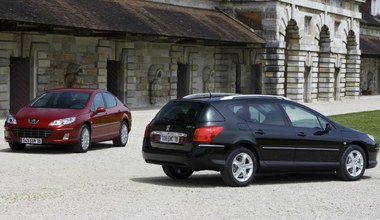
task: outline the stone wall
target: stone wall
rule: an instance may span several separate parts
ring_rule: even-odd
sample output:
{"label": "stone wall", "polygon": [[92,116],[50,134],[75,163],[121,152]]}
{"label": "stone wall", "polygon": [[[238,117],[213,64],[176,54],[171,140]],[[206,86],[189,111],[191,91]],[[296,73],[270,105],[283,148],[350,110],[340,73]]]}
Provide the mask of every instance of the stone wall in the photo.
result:
{"label": "stone wall", "polygon": [[31,34],[0,34],[0,111],[2,116],[7,115],[9,110],[9,80],[10,72],[9,57],[24,57],[30,59],[30,73],[24,73],[30,75],[30,100],[49,89],[73,87],[84,88],[94,88],[107,89],[107,68],[108,61],[115,61],[120,63],[118,89],[118,96],[132,108],[140,108],[154,106],[161,106],[169,100],[177,97],[178,71],[178,64],[187,64],[190,81],[188,94],[204,92],[236,92],[239,88],[243,92],[248,91],[249,85],[245,81],[250,75],[250,65],[262,62],[260,56],[261,52],[258,46],[238,47],[226,47],[195,45],[182,45],[173,43],[140,41],[127,39],[114,40],[105,38],[87,37],[78,37],[67,35],[53,35]]}

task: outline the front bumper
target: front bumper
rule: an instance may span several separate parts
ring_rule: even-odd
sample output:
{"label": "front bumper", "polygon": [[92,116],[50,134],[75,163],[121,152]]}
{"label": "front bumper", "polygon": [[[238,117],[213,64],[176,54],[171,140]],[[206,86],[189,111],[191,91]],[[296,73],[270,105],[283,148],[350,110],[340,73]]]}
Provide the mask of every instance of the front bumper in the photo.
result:
{"label": "front bumper", "polygon": [[[4,135],[5,141],[15,143],[21,143],[20,139],[23,138],[40,138],[42,141],[41,145],[45,145],[54,144],[52,145],[61,144],[73,144],[78,142],[78,133],[77,129],[71,128],[47,128],[42,130],[49,130],[50,134],[45,137],[45,135],[42,136],[35,132],[27,132],[23,135],[20,131],[18,135],[12,131],[12,128],[18,128],[16,127],[8,127],[6,126],[4,131]],[[25,128],[28,129],[36,129],[34,128]]]}

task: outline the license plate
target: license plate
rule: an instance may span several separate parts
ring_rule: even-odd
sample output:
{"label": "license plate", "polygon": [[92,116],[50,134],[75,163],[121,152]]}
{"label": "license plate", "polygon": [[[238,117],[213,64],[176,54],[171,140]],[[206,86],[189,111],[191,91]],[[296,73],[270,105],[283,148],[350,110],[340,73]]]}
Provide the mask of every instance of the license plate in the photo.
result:
{"label": "license plate", "polygon": [[42,139],[40,138],[20,138],[20,142],[24,144],[42,144]]}
{"label": "license plate", "polygon": [[183,142],[187,136],[188,135],[184,133],[172,132],[158,131],[154,131],[152,132],[153,140],[154,142],[167,143],[171,143],[176,144],[183,143]]}
{"label": "license plate", "polygon": [[175,133],[162,133],[160,136],[160,142],[169,143],[179,143],[179,135]]}

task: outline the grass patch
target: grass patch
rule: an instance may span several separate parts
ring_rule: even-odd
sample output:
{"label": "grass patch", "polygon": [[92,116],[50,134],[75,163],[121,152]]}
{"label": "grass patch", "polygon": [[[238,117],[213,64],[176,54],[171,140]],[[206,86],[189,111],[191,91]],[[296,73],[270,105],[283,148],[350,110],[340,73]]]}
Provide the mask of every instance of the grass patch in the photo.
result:
{"label": "grass patch", "polygon": [[380,139],[380,112],[378,109],[377,111],[373,111],[354,113],[339,115],[330,116],[328,117],[338,123],[351,128],[359,130],[365,133],[370,134],[375,137],[375,138],[378,142]]}

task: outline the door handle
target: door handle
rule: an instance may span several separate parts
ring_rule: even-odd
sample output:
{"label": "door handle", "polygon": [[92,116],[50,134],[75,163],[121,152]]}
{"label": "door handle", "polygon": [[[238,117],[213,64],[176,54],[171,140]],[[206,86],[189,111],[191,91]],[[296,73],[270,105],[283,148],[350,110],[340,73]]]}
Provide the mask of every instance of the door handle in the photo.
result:
{"label": "door handle", "polygon": [[299,132],[298,135],[298,136],[305,137],[307,135],[303,132]]}
{"label": "door handle", "polygon": [[266,133],[262,130],[260,129],[259,129],[255,131],[255,134],[259,134],[262,135]]}

